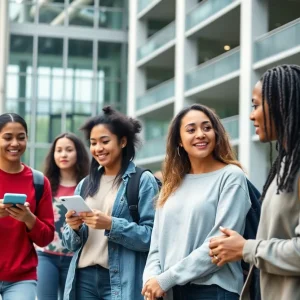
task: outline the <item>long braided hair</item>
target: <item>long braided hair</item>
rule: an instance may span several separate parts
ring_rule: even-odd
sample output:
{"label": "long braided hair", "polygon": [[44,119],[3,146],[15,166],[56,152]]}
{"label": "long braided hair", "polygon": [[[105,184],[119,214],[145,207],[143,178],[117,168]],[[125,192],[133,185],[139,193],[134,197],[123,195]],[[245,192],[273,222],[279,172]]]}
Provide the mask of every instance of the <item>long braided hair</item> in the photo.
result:
{"label": "long braided hair", "polygon": [[264,102],[267,102],[269,110],[269,123],[270,132],[272,132],[272,123],[274,124],[277,140],[277,145],[278,155],[272,166],[265,184],[263,188],[262,199],[264,199],[266,192],[277,174],[277,194],[281,191],[292,192],[296,175],[300,168],[300,66],[294,65],[280,65],[265,72],[260,80],[262,83],[262,106],[263,108],[265,133],[268,139],[268,133],[266,130],[266,113],[264,107]]}

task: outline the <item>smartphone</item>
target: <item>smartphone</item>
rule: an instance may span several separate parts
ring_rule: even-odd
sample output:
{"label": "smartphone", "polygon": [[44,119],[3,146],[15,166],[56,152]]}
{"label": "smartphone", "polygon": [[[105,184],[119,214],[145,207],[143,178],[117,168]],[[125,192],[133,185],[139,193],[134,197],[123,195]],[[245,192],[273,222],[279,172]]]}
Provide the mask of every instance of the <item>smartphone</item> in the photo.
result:
{"label": "smartphone", "polygon": [[59,197],[59,198],[61,202],[67,209],[68,210],[73,210],[77,213],[74,214],[74,216],[78,216],[79,213],[84,212],[92,212],[92,211],[81,196],[77,195],[72,195],[74,196],[63,196]]}
{"label": "smartphone", "polygon": [[26,201],[27,195],[25,194],[9,193],[5,193],[4,195],[3,204],[14,204],[15,207],[17,205],[15,204],[20,204],[24,205],[25,201]]}

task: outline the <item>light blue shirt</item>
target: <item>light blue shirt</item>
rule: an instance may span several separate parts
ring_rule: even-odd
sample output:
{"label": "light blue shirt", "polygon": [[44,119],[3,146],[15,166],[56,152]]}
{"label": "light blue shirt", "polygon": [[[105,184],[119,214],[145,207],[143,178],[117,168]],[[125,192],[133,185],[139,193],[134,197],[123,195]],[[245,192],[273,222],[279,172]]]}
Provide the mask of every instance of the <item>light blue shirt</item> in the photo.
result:
{"label": "light blue shirt", "polygon": [[209,254],[209,242],[212,237],[221,235],[220,226],[230,228],[242,234],[245,228],[245,219],[251,205],[245,176],[242,170],[234,165],[228,165],[221,169],[213,172],[201,174],[187,174],[179,188],[169,197],[164,206],[156,211],[155,221],[153,230],[150,250],[144,274],[144,283],[151,277],[156,277],[163,291],[169,291],[174,285],[183,285],[190,282],[194,284],[209,285],[215,284],[229,291],[240,294],[243,284],[243,277],[240,262],[235,262],[219,267],[212,263]]}
{"label": "light blue shirt", "polygon": [[[112,213],[112,226],[110,231],[105,231],[105,234],[108,238],[108,261],[112,296],[111,300],[142,300],[145,298],[141,295],[142,285],[142,276],[147,256],[149,250],[154,216],[154,199],[158,192],[158,186],[154,177],[151,173],[147,171],[143,173],[140,180],[139,193],[139,203],[138,208],[140,219],[139,225],[133,221],[130,214],[126,197],[126,188],[130,174],[135,173],[135,165],[131,162],[122,178],[123,180],[118,190]],[[81,251],[88,238],[88,228],[84,223],[78,234],[65,224],[63,235],[63,241],[68,249],[75,252],[70,265],[65,287],[64,300],[71,300],[76,299],[75,292],[76,277],[75,274]],[[81,182],[76,189],[75,194],[80,194]]]}

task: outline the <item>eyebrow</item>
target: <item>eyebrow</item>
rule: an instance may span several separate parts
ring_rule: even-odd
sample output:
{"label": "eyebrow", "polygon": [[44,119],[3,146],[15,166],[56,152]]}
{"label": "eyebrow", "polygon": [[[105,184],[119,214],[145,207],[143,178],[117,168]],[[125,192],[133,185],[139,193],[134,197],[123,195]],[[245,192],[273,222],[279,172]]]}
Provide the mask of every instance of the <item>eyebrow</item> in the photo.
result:
{"label": "eyebrow", "polygon": [[[197,124],[193,122],[194,123],[190,123],[186,125],[185,124],[185,128],[189,126],[194,126]],[[201,125],[211,123],[210,121],[203,121],[201,124]]]}
{"label": "eyebrow", "polygon": [[[4,132],[3,135],[13,136],[13,134],[8,132]],[[26,137],[26,133],[21,133],[17,134],[17,136],[25,135]]]}
{"label": "eyebrow", "polygon": [[[100,139],[109,138],[109,136],[101,136],[97,139]],[[90,138],[90,140],[96,140],[96,138]]]}

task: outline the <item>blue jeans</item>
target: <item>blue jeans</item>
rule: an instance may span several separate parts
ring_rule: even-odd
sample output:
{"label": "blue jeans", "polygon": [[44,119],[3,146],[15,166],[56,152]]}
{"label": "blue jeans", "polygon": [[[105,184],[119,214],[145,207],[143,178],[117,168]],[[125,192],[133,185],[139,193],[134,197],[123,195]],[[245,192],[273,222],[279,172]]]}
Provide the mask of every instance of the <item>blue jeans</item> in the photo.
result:
{"label": "blue jeans", "polygon": [[65,284],[69,267],[72,257],[63,255],[56,255],[38,251],[38,263],[37,272],[38,276],[37,291],[38,300],[52,300],[63,299]]}
{"label": "blue jeans", "polygon": [[238,300],[240,296],[236,293],[230,292],[222,288],[217,285],[201,285],[191,284],[187,284],[183,286],[177,286],[173,287],[173,300]]}
{"label": "blue jeans", "polygon": [[84,268],[80,268],[76,270],[76,300],[111,300],[111,287],[110,283],[109,270],[108,270],[98,265],[96,266],[92,266]]}
{"label": "blue jeans", "polygon": [[22,281],[14,282],[0,281],[0,295],[2,296],[2,300],[35,300],[36,296],[36,281],[34,280],[26,280]]}

